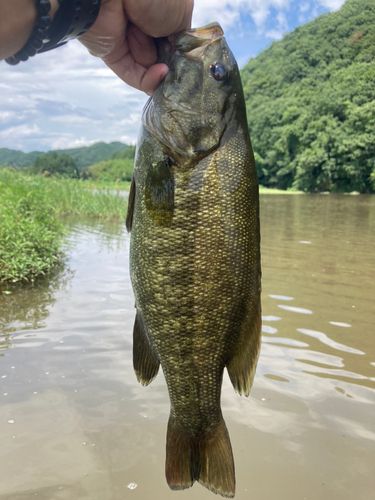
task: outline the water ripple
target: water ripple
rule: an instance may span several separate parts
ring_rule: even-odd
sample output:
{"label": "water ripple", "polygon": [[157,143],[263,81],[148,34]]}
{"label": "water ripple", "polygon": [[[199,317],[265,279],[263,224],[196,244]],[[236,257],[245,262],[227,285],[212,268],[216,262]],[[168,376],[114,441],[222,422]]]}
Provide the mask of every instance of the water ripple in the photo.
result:
{"label": "water ripple", "polygon": [[303,314],[312,314],[312,311],[304,308],[295,307],[291,306],[283,305],[278,305],[279,308],[292,312]]}
{"label": "water ripple", "polygon": [[347,323],[337,322],[330,321],[329,323],[336,326],[345,327],[351,327],[351,325]]}
{"label": "water ripple", "polygon": [[279,300],[283,300],[288,301],[293,300],[293,297],[286,296],[280,295],[269,295],[269,297],[275,299]]}
{"label": "water ripple", "polygon": [[277,329],[267,325],[264,325],[263,323],[262,327],[262,331],[266,333],[273,334],[277,333],[278,331]]}
{"label": "water ripple", "polygon": [[333,348],[338,350],[343,351],[354,354],[364,355],[365,353],[357,349],[352,348],[334,341],[330,339],[327,335],[322,332],[312,330],[303,328],[299,328],[297,331],[305,335],[313,337],[317,339],[321,342]]}
{"label": "water ripple", "polygon": [[294,347],[299,347],[304,348],[309,347],[309,344],[293,339],[286,338],[280,337],[271,337],[273,338],[267,337],[263,337],[262,340],[263,343],[277,344],[293,346]]}

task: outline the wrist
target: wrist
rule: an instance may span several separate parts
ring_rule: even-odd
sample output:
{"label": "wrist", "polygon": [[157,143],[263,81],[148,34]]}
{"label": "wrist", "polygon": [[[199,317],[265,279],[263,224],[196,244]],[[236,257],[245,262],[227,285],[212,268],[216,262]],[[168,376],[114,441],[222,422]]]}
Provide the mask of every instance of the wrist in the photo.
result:
{"label": "wrist", "polygon": [[58,0],[50,0],[51,8],[49,14],[52,20],[53,20],[54,17],[58,10],[60,5],[60,1]]}
{"label": "wrist", "polygon": [[[65,45],[68,41],[79,37],[89,30],[97,18],[101,4],[101,0],[51,0],[34,0],[36,14],[32,15],[29,8],[26,14],[22,14],[22,22],[16,29],[17,36],[6,39],[5,49],[2,54],[7,53],[14,44],[13,39],[17,38],[17,46],[28,35],[26,42],[17,52],[5,58],[7,63],[15,65],[37,54]],[[11,9],[4,3],[10,0],[0,0],[0,14],[13,20]],[[26,6],[30,7],[30,0],[13,0],[18,10],[16,17],[20,17],[19,8],[22,3],[28,2]],[[0,29],[0,43],[3,37]],[[33,26],[29,19],[33,19]]]}
{"label": "wrist", "polygon": [[[37,18],[37,12],[34,0],[13,0],[9,2],[9,0],[0,0],[0,60],[4,59],[19,51],[25,45],[31,34]],[[51,8],[48,15],[53,19],[60,5],[58,0],[50,0]]]}

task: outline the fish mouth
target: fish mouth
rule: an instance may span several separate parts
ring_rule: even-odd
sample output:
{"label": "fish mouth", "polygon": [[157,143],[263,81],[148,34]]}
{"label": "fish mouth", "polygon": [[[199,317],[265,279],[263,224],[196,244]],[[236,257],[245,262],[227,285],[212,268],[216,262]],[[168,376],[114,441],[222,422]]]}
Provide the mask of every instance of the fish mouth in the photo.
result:
{"label": "fish mouth", "polygon": [[220,39],[223,37],[224,33],[219,23],[214,22],[202,27],[183,31],[169,37],[168,39],[175,51],[182,52],[189,58],[198,58],[202,57],[207,46],[215,41]]}
{"label": "fish mouth", "polygon": [[224,34],[223,30],[217,22],[214,22],[202,27],[188,30],[184,30],[174,35],[155,39],[155,42],[158,54],[158,63],[163,63],[170,67],[175,53],[179,53],[190,59],[201,59],[203,56],[207,46],[221,40]]}

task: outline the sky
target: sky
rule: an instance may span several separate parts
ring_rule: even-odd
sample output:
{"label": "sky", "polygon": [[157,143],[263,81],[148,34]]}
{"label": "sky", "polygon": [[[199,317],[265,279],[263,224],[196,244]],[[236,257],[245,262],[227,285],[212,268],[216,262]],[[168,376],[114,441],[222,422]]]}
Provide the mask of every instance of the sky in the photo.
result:
{"label": "sky", "polygon": [[[42,151],[88,146],[99,141],[109,142],[116,141],[132,144],[136,141],[141,122],[142,109],[147,100],[146,95],[126,85],[107,68],[101,60],[89,55],[86,48],[75,40],[62,47],[36,56],[15,66],[0,61],[0,148],[18,149],[27,152],[35,150]],[[240,66],[244,66],[249,59],[296,27],[309,21],[325,12],[338,10],[345,0],[196,0],[192,27],[198,27],[217,20],[224,29],[226,39]]]}

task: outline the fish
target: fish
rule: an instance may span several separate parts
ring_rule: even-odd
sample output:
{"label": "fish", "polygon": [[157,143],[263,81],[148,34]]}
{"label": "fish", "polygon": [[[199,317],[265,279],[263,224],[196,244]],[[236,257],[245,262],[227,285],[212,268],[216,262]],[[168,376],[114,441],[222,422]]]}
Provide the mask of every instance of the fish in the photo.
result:
{"label": "fish", "polygon": [[166,480],[172,490],[188,489],[196,481],[213,492],[229,498],[235,496],[235,475],[232,448],[220,404],[223,373],[226,367],[235,392],[248,396],[253,381],[260,349],[261,327],[261,277],[258,179],[247,124],[245,101],[238,66],[217,22],[203,27],[187,30],[167,38],[157,40],[158,61],[168,64],[169,72],[145,106],[137,146],[134,170],[129,196],[126,226],[130,233],[130,274],[135,300],[136,313],[133,334],[133,364],[137,380],[146,387],[155,378],[161,365],[167,385],[171,404],[166,439]]}

